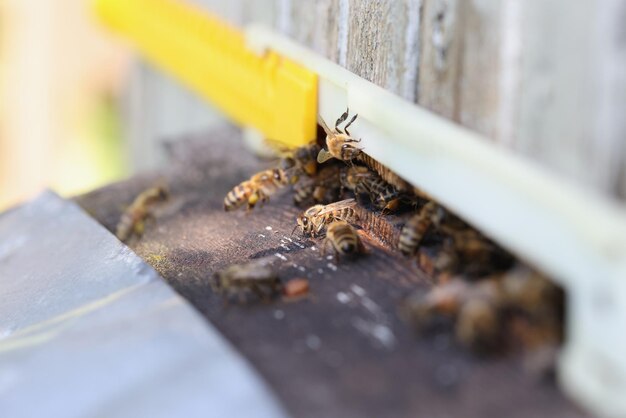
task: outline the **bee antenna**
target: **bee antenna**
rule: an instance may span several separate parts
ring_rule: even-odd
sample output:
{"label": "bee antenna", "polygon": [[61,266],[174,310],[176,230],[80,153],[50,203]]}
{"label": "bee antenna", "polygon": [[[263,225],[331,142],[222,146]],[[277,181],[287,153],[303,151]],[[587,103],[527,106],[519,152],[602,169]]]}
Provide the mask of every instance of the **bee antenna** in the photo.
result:
{"label": "bee antenna", "polygon": [[293,233],[294,235],[296,229],[297,229],[299,225],[297,224],[296,224],[292,231],[291,236],[293,236]]}

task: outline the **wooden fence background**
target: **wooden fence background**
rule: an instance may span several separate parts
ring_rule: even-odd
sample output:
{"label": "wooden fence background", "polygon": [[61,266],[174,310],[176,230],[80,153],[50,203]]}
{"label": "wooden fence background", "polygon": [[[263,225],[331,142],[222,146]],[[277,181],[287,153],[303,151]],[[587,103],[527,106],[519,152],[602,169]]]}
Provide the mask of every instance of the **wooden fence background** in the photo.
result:
{"label": "wooden fence background", "polygon": [[[483,134],[492,141],[600,193],[623,200],[626,192],[626,2],[618,0],[599,0],[592,2],[574,2],[570,0],[392,0],[373,1],[358,0],[194,0],[208,10],[239,26],[253,21],[267,24],[361,76],[405,98]],[[137,64],[126,100],[129,130],[136,152],[142,155],[137,161],[148,165],[159,159],[158,155],[146,155],[145,144],[207,126],[215,117],[208,106],[149,68]]]}

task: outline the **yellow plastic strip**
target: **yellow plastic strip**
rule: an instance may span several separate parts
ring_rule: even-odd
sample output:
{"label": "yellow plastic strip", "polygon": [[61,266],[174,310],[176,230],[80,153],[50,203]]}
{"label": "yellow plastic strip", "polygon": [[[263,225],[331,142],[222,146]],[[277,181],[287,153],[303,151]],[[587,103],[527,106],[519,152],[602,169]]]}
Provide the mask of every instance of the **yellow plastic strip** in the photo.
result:
{"label": "yellow plastic strip", "polygon": [[129,40],[153,63],[174,76],[193,90],[219,108],[237,123],[257,129],[269,140],[285,147],[296,147],[310,142],[316,135],[317,89],[317,75],[290,60],[270,51],[261,57],[246,47],[243,34],[219,19],[192,5],[180,1],[166,0],[95,0],[96,12],[106,24]]}

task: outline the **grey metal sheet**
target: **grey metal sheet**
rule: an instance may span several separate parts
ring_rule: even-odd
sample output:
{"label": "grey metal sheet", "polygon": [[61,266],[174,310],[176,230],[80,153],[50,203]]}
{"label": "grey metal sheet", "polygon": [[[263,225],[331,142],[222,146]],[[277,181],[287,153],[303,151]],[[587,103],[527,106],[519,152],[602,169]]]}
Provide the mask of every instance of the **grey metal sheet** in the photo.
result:
{"label": "grey metal sheet", "polygon": [[20,417],[35,416],[68,417],[101,416],[111,417],[162,416],[238,416],[281,417],[284,413],[264,384],[238,353],[147,265],[73,203],[47,192],[32,202],[0,216],[0,416]]}

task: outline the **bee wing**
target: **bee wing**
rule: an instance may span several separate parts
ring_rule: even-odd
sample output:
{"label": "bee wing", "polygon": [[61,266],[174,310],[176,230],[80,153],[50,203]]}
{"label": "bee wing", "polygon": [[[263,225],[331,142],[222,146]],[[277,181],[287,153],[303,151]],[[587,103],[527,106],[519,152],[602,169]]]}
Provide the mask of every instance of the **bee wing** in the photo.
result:
{"label": "bee wing", "polygon": [[342,209],[347,207],[351,207],[356,205],[356,200],[353,198],[349,198],[351,199],[347,199],[329,204],[330,205],[325,205],[324,208],[316,215],[318,216],[331,212]]}
{"label": "bee wing", "polygon": [[356,178],[360,179],[371,178],[373,177],[373,173],[369,171],[367,172],[363,172],[351,173],[349,174],[353,176]]}
{"label": "bee wing", "polygon": [[319,124],[324,130],[326,134],[327,135],[331,135],[333,131],[329,128],[319,113],[317,119]]}
{"label": "bee wing", "polygon": [[334,158],[331,153],[324,149],[321,149],[318,154],[317,158],[317,162],[320,164],[321,164],[333,158]]}

